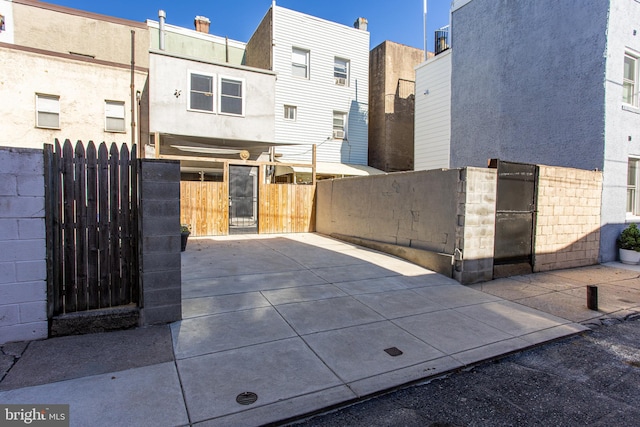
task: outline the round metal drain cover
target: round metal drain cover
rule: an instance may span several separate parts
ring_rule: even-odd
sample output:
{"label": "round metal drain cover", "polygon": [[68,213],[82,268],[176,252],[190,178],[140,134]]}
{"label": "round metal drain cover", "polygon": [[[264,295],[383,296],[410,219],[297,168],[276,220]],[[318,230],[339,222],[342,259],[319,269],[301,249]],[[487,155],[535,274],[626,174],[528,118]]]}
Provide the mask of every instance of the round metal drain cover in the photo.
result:
{"label": "round metal drain cover", "polygon": [[252,404],[256,402],[258,398],[257,394],[252,392],[243,392],[236,397],[236,402],[242,405],[248,405]]}

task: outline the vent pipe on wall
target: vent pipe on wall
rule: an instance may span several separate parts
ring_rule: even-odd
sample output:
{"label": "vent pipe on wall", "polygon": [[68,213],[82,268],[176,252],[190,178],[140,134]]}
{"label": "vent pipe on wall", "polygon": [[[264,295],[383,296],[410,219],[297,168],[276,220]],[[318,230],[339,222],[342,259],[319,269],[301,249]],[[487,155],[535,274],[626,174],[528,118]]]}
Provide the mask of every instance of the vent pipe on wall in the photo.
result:
{"label": "vent pipe on wall", "polygon": [[158,14],[159,18],[159,49],[164,51],[165,49],[165,24],[166,14],[164,10],[159,10]]}

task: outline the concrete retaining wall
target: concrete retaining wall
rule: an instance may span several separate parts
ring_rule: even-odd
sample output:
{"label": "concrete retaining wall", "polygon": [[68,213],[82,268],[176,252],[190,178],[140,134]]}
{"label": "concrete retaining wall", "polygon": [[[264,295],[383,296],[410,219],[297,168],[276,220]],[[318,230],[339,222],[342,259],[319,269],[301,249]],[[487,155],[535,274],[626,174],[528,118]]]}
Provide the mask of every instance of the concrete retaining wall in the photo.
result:
{"label": "concrete retaining wall", "polygon": [[46,260],[44,178],[42,150],[0,147],[0,345],[7,342],[47,338],[48,326],[46,308]]}
{"label": "concrete retaining wall", "polygon": [[[495,170],[476,168],[464,169],[438,170],[397,173],[367,177],[320,181],[317,187],[317,231],[324,234],[343,235],[436,253],[439,257],[426,256],[423,265],[443,273],[441,256],[449,257],[451,267],[448,273],[464,284],[491,279],[492,273],[496,175]],[[430,259],[441,259],[430,267]]]}
{"label": "concrete retaining wall", "polygon": [[535,272],[597,264],[599,255],[602,187],[602,172],[546,166],[539,166],[539,173],[536,231],[535,236]]}

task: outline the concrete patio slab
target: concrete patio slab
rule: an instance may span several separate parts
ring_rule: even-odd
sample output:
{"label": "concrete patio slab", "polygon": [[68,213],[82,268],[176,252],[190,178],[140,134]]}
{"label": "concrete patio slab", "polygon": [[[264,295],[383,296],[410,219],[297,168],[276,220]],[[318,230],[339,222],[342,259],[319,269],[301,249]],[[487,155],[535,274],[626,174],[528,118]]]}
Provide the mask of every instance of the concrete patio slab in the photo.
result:
{"label": "concrete patio slab", "polygon": [[380,315],[355,299],[351,297],[340,297],[327,300],[313,301],[281,305],[277,307],[278,311],[291,327],[300,335],[305,335],[317,332],[365,324],[384,320],[384,318]]}
{"label": "concrete patio slab", "polygon": [[[192,422],[198,422],[237,413],[251,411],[257,408],[278,403],[300,396],[307,396],[333,389],[332,393],[338,392],[344,400],[355,397],[330,370],[321,362],[301,339],[295,338],[283,340],[177,361],[187,404]],[[257,395],[255,403],[248,405],[239,404],[235,399],[238,395],[245,392],[251,392]]]}
{"label": "concrete patio slab", "polygon": [[556,316],[576,322],[582,322],[601,317],[603,313],[596,311],[589,310],[586,306],[586,300],[585,296],[579,297],[573,295],[569,295],[562,292],[553,292],[555,293],[545,294],[534,297],[525,298],[516,300],[518,303],[540,311],[552,314]]}
{"label": "concrete patio slab", "polygon": [[289,288],[299,286],[308,286],[327,283],[327,281],[321,278],[312,272],[307,270],[301,271],[289,271],[277,273],[263,274],[250,274],[244,275],[213,278],[207,278],[207,271],[202,272],[200,278],[182,282],[182,292],[183,298],[193,298],[209,296],[224,295],[267,290]]}
{"label": "concrete patio slab", "polygon": [[355,298],[386,318],[391,319],[442,310],[442,307],[434,301],[411,290],[400,290],[380,293],[356,295]]}
{"label": "concrete patio slab", "polygon": [[48,404],[70,404],[70,422],[72,426],[172,426],[187,425],[189,421],[175,364],[170,362],[99,375],[0,392],[0,402],[7,404],[43,403]]}
{"label": "concrete patio slab", "polygon": [[30,342],[28,349],[12,368],[0,384],[0,390],[4,390],[37,385],[129,369],[172,361],[173,355],[171,348],[171,334],[168,326],[156,326],[130,330],[74,336],[61,337],[54,339]]}
{"label": "concrete patio slab", "polygon": [[514,336],[452,310],[444,310],[440,311],[397,319],[393,322],[403,329],[446,354],[450,355],[474,348],[513,338]]}
{"label": "concrete patio slab", "polygon": [[[522,281],[517,278],[503,278],[469,286],[472,289],[478,290],[507,300],[514,300],[531,297],[553,292],[553,290],[545,288],[537,283],[535,284],[531,284],[525,281]],[[572,289],[573,287],[568,286],[562,289]],[[519,276],[523,278],[527,276]]]}
{"label": "concrete patio slab", "polygon": [[484,323],[513,336],[520,336],[547,329],[570,322],[566,320],[550,314],[541,312],[514,302],[506,301],[494,302],[456,308],[456,311],[461,313],[480,322]]}
{"label": "concrete patio slab", "polygon": [[311,271],[328,282],[331,283],[336,283],[360,280],[394,276],[398,274],[378,265],[367,263],[357,263],[351,265],[332,267],[320,268],[312,269]]}
{"label": "concrete patio slab", "polygon": [[173,345],[176,358],[180,359],[242,347],[296,336],[291,327],[278,314],[274,308],[268,307],[220,314],[183,320],[172,324],[171,328],[173,339]]}
{"label": "concrete patio slab", "polygon": [[315,286],[297,287],[277,290],[263,291],[262,294],[266,300],[273,305],[277,305],[325,299],[347,296],[348,295],[336,286],[332,285],[313,285]]}
{"label": "concrete patio slab", "polygon": [[246,293],[234,294],[199,298],[183,299],[182,306],[183,319],[208,315],[265,307],[270,306],[269,302],[260,292],[248,292]]}
{"label": "concrete patio slab", "polygon": [[500,301],[500,298],[468,288],[459,284],[455,286],[441,286],[425,288],[418,288],[414,289],[415,292],[426,297],[430,300],[437,304],[442,308],[454,308],[464,306],[496,301]]}
{"label": "concrete patio slab", "polygon": [[[303,338],[313,350],[344,382],[348,383],[435,359],[441,358],[446,355],[388,321],[370,324],[306,335]],[[384,351],[393,348],[399,349],[401,353],[395,356]]]}

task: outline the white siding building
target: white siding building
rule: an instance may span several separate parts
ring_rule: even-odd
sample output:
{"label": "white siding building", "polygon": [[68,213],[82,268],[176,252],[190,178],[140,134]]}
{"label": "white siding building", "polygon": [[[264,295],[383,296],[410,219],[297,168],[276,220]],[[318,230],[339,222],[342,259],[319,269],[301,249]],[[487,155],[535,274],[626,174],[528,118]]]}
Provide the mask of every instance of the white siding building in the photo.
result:
{"label": "white siding building", "polygon": [[428,60],[416,68],[415,128],[414,165],[414,170],[425,170],[449,168],[450,158],[451,116],[451,49]]}
{"label": "white siding building", "polygon": [[369,34],[366,30],[366,20],[358,19],[360,30],[273,5],[270,9],[247,45],[247,65],[270,69],[277,73],[275,101],[275,142],[279,145],[276,150],[287,161],[311,161],[313,143],[317,146],[317,161],[361,165],[367,165],[368,142],[368,86]]}

